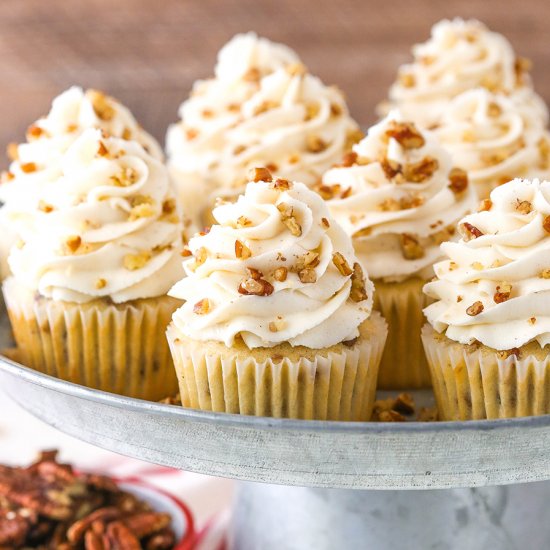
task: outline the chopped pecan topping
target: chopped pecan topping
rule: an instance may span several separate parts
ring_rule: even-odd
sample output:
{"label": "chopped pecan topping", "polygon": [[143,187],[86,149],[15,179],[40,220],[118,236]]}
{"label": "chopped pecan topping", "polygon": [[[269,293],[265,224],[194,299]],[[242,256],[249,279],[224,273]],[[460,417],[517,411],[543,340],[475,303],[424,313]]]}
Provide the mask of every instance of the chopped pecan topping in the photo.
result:
{"label": "chopped pecan topping", "polygon": [[494,295],[494,299],[495,303],[501,303],[507,301],[510,297],[512,289],[511,285],[506,283],[502,283],[496,287],[496,291]]}
{"label": "chopped pecan topping", "polygon": [[323,217],[321,220],[321,222],[322,226],[326,229],[330,228],[330,224],[327,218]]}
{"label": "chopped pecan topping", "polygon": [[95,286],[95,288],[99,290],[104,288],[107,286],[107,282],[105,279],[101,278],[100,278],[96,281]]}
{"label": "chopped pecan topping", "polygon": [[35,124],[34,124],[30,126],[29,126],[26,133],[27,138],[29,141],[33,139],[38,139],[46,134],[45,130],[41,128],[41,127]]}
{"label": "chopped pecan topping", "polygon": [[344,276],[350,276],[353,272],[347,261],[341,253],[337,252],[333,254],[332,259],[334,264],[340,273],[340,274]]}
{"label": "chopped pecan topping", "polygon": [[104,121],[109,121],[113,119],[115,115],[115,110],[110,103],[106,95],[100,91],[94,90],[89,90],[87,94],[92,104],[94,110],[97,117]]}
{"label": "chopped pecan topping", "polygon": [[162,211],[164,215],[168,215],[172,214],[175,210],[176,208],[176,204],[175,199],[168,199],[162,202]]}
{"label": "chopped pecan topping", "polygon": [[293,207],[284,202],[282,202],[276,205],[281,215],[281,220],[284,225],[288,228],[292,235],[298,237],[302,235],[302,230],[301,226],[296,219],[293,214]]}
{"label": "chopped pecan topping", "polygon": [[55,208],[51,205],[42,200],[40,200],[38,205],[38,209],[43,212],[46,213],[51,213],[54,209]]}
{"label": "chopped pecan topping", "polygon": [[492,201],[489,199],[483,199],[480,203],[478,208],[478,212],[489,211],[491,210],[492,206]]}
{"label": "chopped pecan topping", "polygon": [[537,320],[536,317],[533,316],[528,319],[528,323],[532,325],[534,325],[535,324]]}
{"label": "chopped pecan topping", "polygon": [[439,163],[438,160],[432,157],[426,157],[416,163],[406,165],[403,172],[406,181],[417,183],[421,183],[432,177],[439,167]]}
{"label": "chopped pecan topping", "polygon": [[403,122],[391,121],[388,130],[386,130],[386,135],[390,138],[395,139],[400,145],[406,149],[417,149],[423,147],[425,143],[425,139],[418,130],[414,123],[408,122]]}
{"label": "chopped pecan topping", "polygon": [[18,152],[18,144],[13,142],[8,144],[6,151],[7,155],[10,160],[14,161],[18,160],[19,153]]}
{"label": "chopped pecan topping", "polygon": [[330,200],[340,194],[341,190],[341,184],[336,184],[328,185],[322,184],[317,187],[317,191],[321,197],[325,200]]}
{"label": "chopped pecan topping", "polygon": [[310,102],[306,104],[306,111],[305,120],[307,121],[311,120],[316,117],[319,113],[320,109],[320,106],[318,102]]}
{"label": "chopped pecan topping", "polygon": [[286,179],[278,178],[273,182],[274,183],[270,186],[274,189],[281,191],[286,191],[291,189],[292,187],[292,183]]}
{"label": "chopped pecan topping", "polygon": [[483,236],[483,232],[481,232],[478,228],[467,222],[464,222],[462,225],[465,240],[467,240],[468,241]]}
{"label": "chopped pecan topping", "polygon": [[189,257],[193,255],[191,250],[186,246],[185,246],[181,252],[181,256],[184,257]]}
{"label": "chopped pecan topping", "polygon": [[550,233],[550,216],[545,216],[543,219],[543,224],[542,222],[543,228],[546,232]]}
{"label": "chopped pecan topping", "polygon": [[395,400],[394,407],[393,405],[392,409],[402,414],[406,415],[410,415],[414,414],[415,410],[415,404],[414,399],[411,394],[407,393],[400,393]]}
{"label": "chopped pecan topping", "polygon": [[343,114],[343,110],[342,106],[338,104],[333,102],[332,104],[331,102],[330,108],[331,116],[337,117]]}
{"label": "chopped pecan topping", "polygon": [[211,304],[209,298],[205,298],[194,304],[193,309],[193,313],[199,315],[204,315],[210,312],[211,310]]}
{"label": "chopped pecan topping", "polygon": [[100,140],[99,143],[97,153],[97,155],[102,156],[108,156],[109,152],[103,141]]}
{"label": "chopped pecan topping", "polygon": [[393,410],[388,410],[386,411],[381,411],[378,415],[378,421],[383,422],[406,422],[406,417],[397,411]]}
{"label": "chopped pecan topping", "polygon": [[355,302],[360,302],[366,300],[368,297],[365,286],[365,280],[363,271],[359,263],[355,262],[353,266],[353,272],[351,276],[351,285],[350,298]]}
{"label": "chopped pecan topping", "polygon": [[20,165],[21,170],[25,173],[31,173],[36,171],[37,167],[36,163],[32,162],[28,162]]}
{"label": "chopped pecan topping", "polygon": [[539,277],[545,279],[550,279],[550,269],[544,269],[539,273]]}
{"label": "chopped pecan topping", "polygon": [[124,256],[123,260],[123,264],[126,269],[130,271],[134,271],[145,267],[152,257],[150,252],[142,252],[137,254],[128,254]]}
{"label": "chopped pecan topping", "polygon": [[466,313],[470,316],[476,316],[483,312],[484,308],[483,303],[480,301],[476,301],[470,306],[466,309]]}
{"label": "chopped pecan topping", "polygon": [[398,175],[402,173],[402,168],[401,164],[396,161],[383,157],[380,162],[380,165],[385,174],[386,177],[391,180]]}
{"label": "chopped pecan topping", "polygon": [[122,139],[126,140],[127,141],[132,139],[132,132],[129,127],[125,127],[122,133]]}
{"label": "chopped pecan topping", "polygon": [[187,140],[191,141],[195,139],[199,134],[198,130],[193,128],[187,128],[185,132]]}
{"label": "chopped pecan topping", "polygon": [[422,422],[430,422],[437,421],[439,417],[437,407],[422,407],[419,412],[417,416],[417,421]]}
{"label": "chopped pecan topping", "polygon": [[489,117],[491,117],[495,118],[501,115],[502,113],[502,108],[495,102],[490,102],[488,105],[487,109],[487,113]]}
{"label": "chopped pecan topping", "polygon": [[526,200],[520,201],[518,200],[516,205],[516,209],[519,213],[524,214],[528,214],[532,212],[532,203]]}
{"label": "chopped pecan topping", "polygon": [[259,69],[254,67],[251,67],[243,76],[243,80],[250,82],[258,82],[261,78],[261,74]]}
{"label": "chopped pecan topping", "polygon": [[317,275],[315,269],[311,267],[306,267],[298,272],[298,274],[299,278],[302,283],[315,283],[317,280]]}
{"label": "chopped pecan topping", "polygon": [[78,250],[82,243],[82,240],[80,236],[71,236],[66,239],[65,243],[66,247],[70,253],[74,253]]}
{"label": "chopped pecan topping", "polygon": [[272,332],[278,332],[285,329],[286,327],[286,322],[280,317],[279,317],[275,320],[276,321],[270,322],[268,327],[271,333]]}
{"label": "chopped pecan topping", "polygon": [[459,194],[463,192],[467,189],[469,182],[467,172],[457,167],[453,168],[449,174],[449,187],[455,194]]}
{"label": "chopped pecan topping", "polygon": [[309,152],[314,153],[319,153],[325,150],[329,146],[321,137],[314,135],[309,135],[306,140],[306,147]]}
{"label": "chopped pecan topping", "polygon": [[318,266],[320,262],[319,253],[312,251],[308,251],[303,255],[297,258],[297,260],[293,268],[292,267],[293,271],[298,272],[307,267],[313,268]]}
{"label": "chopped pecan topping", "polygon": [[285,267],[278,267],[273,273],[273,278],[277,281],[282,282],[286,281],[288,274],[288,269]]}
{"label": "chopped pecan topping", "polygon": [[245,295],[268,296],[272,294],[275,288],[267,281],[261,278],[255,278],[251,276],[242,281],[238,289],[238,293]]}
{"label": "chopped pecan topping", "polygon": [[206,248],[204,247],[199,247],[194,254],[195,259],[193,267],[194,270],[205,263],[208,257],[208,252]]}
{"label": "chopped pecan topping", "polygon": [[278,103],[270,100],[265,100],[259,104],[255,107],[253,112],[255,116],[259,115],[273,109],[275,109],[280,106],[279,105]]}
{"label": "chopped pecan topping", "polygon": [[455,227],[451,225],[448,226],[433,234],[430,237],[433,242],[438,245],[444,242],[449,241],[456,231]]}
{"label": "chopped pecan topping", "polygon": [[343,158],[340,164],[336,166],[343,167],[349,167],[353,166],[356,162],[358,157],[357,153],[351,151],[347,153],[346,153]]}
{"label": "chopped pecan topping", "polygon": [[240,216],[237,220],[237,222],[236,223],[238,228],[243,228],[248,227],[252,225],[252,221],[248,218],[244,216]]}
{"label": "chopped pecan topping", "polygon": [[416,80],[413,74],[409,73],[408,73],[403,72],[399,73],[398,78],[399,82],[403,87],[408,88],[414,87],[416,83]]}
{"label": "chopped pecan topping", "polygon": [[425,253],[424,247],[420,243],[417,236],[407,233],[401,234],[401,245],[403,257],[408,260],[415,260],[424,257]]}
{"label": "chopped pecan topping", "polygon": [[249,247],[244,244],[239,240],[235,240],[235,252],[236,258],[240,259],[245,260],[251,257],[252,253]]}

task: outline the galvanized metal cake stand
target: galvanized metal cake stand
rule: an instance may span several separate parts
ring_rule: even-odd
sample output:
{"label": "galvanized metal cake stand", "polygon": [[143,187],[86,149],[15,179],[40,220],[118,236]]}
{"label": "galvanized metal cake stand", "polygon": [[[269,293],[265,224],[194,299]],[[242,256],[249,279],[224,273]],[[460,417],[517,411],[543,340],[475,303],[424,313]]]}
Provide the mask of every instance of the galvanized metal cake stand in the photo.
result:
{"label": "galvanized metal cake stand", "polygon": [[[387,424],[280,420],[203,412],[126,398],[64,382],[35,372],[5,358],[0,358],[0,387],[20,405],[45,422],[84,441],[129,456],[172,467],[241,480],[235,507],[230,546],[234,550],[331,550],[335,549],[412,550],[501,550],[550,547],[550,477],[550,416],[494,421]],[[0,313],[0,348],[9,344],[9,331],[4,311]]]}

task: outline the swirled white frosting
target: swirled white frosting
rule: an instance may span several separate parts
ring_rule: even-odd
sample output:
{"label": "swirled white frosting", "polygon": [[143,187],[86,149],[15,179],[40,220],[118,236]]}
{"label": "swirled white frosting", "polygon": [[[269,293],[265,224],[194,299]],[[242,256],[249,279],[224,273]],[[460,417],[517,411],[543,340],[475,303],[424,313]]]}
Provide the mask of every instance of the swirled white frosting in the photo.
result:
{"label": "swirled white frosting", "polygon": [[170,167],[185,199],[209,207],[216,196],[235,195],[243,191],[248,169],[255,166],[268,166],[281,177],[301,181],[308,185],[316,183],[324,171],[339,159],[358,129],[356,124],[350,117],[342,94],[338,89],[324,85],[321,81],[307,72],[294,52],[286,47],[248,33],[235,36],[220,52],[214,78],[196,82],[190,98],[181,105],[179,113],[182,120],[169,128],[167,135],[167,147]]}
{"label": "swirled white frosting", "polygon": [[[373,279],[396,281],[415,276],[429,278],[433,273],[431,265],[441,257],[439,243],[452,237],[456,221],[476,207],[477,201],[474,190],[469,186],[458,192],[452,190],[450,175],[453,165],[451,157],[432,133],[412,127],[421,139],[422,146],[414,148],[404,146],[395,138],[390,136],[397,126],[403,122],[403,118],[396,110],[368,131],[368,135],[353,148],[355,155],[347,165],[331,169],[324,175],[322,191],[330,194],[333,188],[338,192],[327,202],[332,215],[353,238],[357,254]],[[416,177],[414,167],[428,159],[428,168],[425,176]],[[393,165],[397,171],[393,178],[388,165]]]}
{"label": "swirled white frosting", "polygon": [[18,282],[48,298],[81,303],[106,296],[116,303],[163,295],[181,275],[182,224],[180,212],[166,167],[136,142],[104,136],[101,130],[88,129],[68,148],[59,163],[61,174],[55,182],[45,182],[37,177],[26,196],[15,196],[10,200],[8,215],[21,240],[12,250],[9,259],[11,271]]}
{"label": "swirled white frosting", "polygon": [[435,265],[437,279],[427,284],[424,289],[427,295],[437,300],[424,310],[428,320],[437,332],[445,332],[447,337],[465,345],[476,340],[497,350],[508,350],[536,340],[543,346],[550,343],[550,217],[550,181],[516,179],[495,189],[485,210],[466,217],[458,224],[463,238],[458,242],[442,244],[442,251],[449,258]]}
{"label": "swirled white frosting", "polygon": [[462,93],[452,100],[442,117],[436,133],[441,142],[451,153],[455,163],[468,171],[471,180],[476,186],[480,194],[486,196],[495,186],[510,181],[513,177],[550,179],[550,137],[546,129],[547,117],[541,114],[536,105],[494,93],[482,88]]}
{"label": "swirled white frosting", "polygon": [[449,100],[463,92],[477,87],[481,87],[507,94],[518,94],[521,100],[531,104],[539,110],[546,111],[544,103],[532,90],[530,79],[523,66],[516,58],[513,48],[506,38],[500,34],[489,30],[485,25],[475,20],[463,20],[458,18],[451,21],[445,19],[433,26],[430,40],[413,47],[414,62],[400,67],[398,79],[390,89],[389,98],[392,105],[399,108],[405,117],[427,127],[436,124],[446,108]]}
{"label": "swirled white frosting", "polygon": [[[354,302],[352,275],[342,273],[336,266],[332,255],[339,253],[352,271],[356,260],[351,240],[331,217],[323,200],[301,183],[290,184],[289,190],[277,189],[269,182],[250,182],[236,203],[219,206],[212,212],[219,225],[213,225],[209,233],[190,240],[189,247],[195,258],[183,263],[187,276],[175,285],[170,294],[187,302],[173,315],[174,324],[181,333],[193,339],[221,341],[230,347],[239,334],[249,348],[272,347],[282,342],[318,349],[353,339],[359,335],[358,327],[371,312],[373,288],[367,277],[359,281],[366,292],[365,298]],[[261,295],[243,295],[238,289],[250,275],[249,268],[261,272],[262,284],[273,287]],[[301,229],[292,231],[284,222],[281,210],[292,213],[292,221]],[[237,241],[246,247],[246,254],[238,254]],[[277,276],[276,270],[286,271],[285,277]],[[300,270],[309,264],[307,276]]]}
{"label": "swirled white frosting", "polygon": [[[87,128],[99,128],[110,135],[133,140],[140,144],[156,158],[162,160],[164,155],[157,141],[141,128],[127,108],[112,98],[95,90],[84,91],[79,87],[73,86],[54,99],[49,113],[32,124],[27,131],[27,142],[15,146],[14,158],[0,185],[0,202],[7,204],[14,200],[22,204],[28,199],[32,201],[31,193],[37,184],[56,181],[61,175],[61,162],[66,151]],[[0,248],[8,249],[13,245],[15,232],[0,231]],[[0,209],[0,223],[9,228],[9,217],[6,206]]]}

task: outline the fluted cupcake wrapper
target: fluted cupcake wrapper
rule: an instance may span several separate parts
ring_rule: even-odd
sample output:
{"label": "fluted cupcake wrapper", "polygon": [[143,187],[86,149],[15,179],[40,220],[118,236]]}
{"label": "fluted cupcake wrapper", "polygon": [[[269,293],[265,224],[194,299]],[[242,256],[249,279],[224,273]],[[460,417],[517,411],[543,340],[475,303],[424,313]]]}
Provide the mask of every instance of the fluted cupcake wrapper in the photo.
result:
{"label": "fluted cupcake wrapper", "polygon": [[246,414],[251,415],[302,419],[364,421],[370,419],[374,402],[378,368],[386,336],[386,325],[379,315],[374,314],[368,338],[360,337],[356,343],[349,347],[341,345],[323,350],[315,350],[314,356],[300,356],[299,352],[281,353],[281,347],[249,351],[244,355],[240,352],[216,342],[198,342],[182,336],[173,324],[168,328],[167,334],[177,373],[183,406],[210,411]]}
{"label": "fluted cupcake wrapper", "polygon": [[113,304],[99,300],[82,304],[55,301],[41,297],[36,298],[33,294],[22,290],[12,277],[3,283],[3,292],[15,339],[23,364],[43,373],[65,380],[97,389],[149,400],[159,400],[177,392],[177,381],[174,373],[173,364],[165,337],[165,331],[179,302],[170,297],[136,300],[123,304]]}
{"label": "fluted cupcake wrapper", "polygon": [[550,414],[550,358],[542,354],[538,357],[526,349],[520,348],[518,356],[511,354],[507,357],[502,353],[482,345],[466,346],[451,340],[445,336],[437,332],[428,323],[422,329],[422,339],[425,348],[440,416],[443,420],[464,420],[505,418]]}
{"label": "fluted cupcake wrapper", "polygon": [[423,294],[422,289],[426,281],[419,278],[411,278],[402,282],[386,283],[379,280],[375,281],[374,308],[381,312],[388,324],[388,337],[380,367],[378,385],[380,389],[389,390],[419,388],[427,388],[431,386],[430,375],[421,340],[421,330],[425,320],[422,310],[426,307],[428,298]]}

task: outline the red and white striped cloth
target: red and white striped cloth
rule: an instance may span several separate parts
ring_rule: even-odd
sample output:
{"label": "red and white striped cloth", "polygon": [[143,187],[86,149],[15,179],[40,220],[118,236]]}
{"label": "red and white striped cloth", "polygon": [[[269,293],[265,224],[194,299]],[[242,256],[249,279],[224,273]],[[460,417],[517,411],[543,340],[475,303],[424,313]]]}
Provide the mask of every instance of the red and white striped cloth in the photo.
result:
{"label": "red and white striped cloth", "polygon": [[100,449],[61,433],[37,420],[0,393],[0,463],[18,465],[30,463],[37,455],[40,450],[56,448],[60,450],[61,459],[74,465],[80,469],[105,473],[119,479],[139,479],[148,484],[175,496],[184,503],[191,513],[195,532],[187,550],[224,550],[234,486],[232,481],[154,465],[125,457]]}

